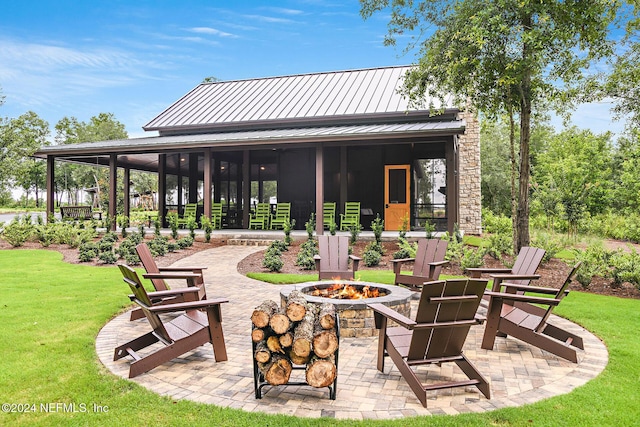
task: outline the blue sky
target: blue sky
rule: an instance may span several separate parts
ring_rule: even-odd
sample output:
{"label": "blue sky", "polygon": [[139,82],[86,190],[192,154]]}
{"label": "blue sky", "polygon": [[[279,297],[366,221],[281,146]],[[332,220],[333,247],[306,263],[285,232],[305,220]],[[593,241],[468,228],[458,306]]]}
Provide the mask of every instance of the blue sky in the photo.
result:
{"label": "blue sky", "polygon": [[[183,0],[179,1],[114,1],[22,0],[3,3],[0,18],[0,86],[6,98],[0,109],[0,117],[17,117],[27,111],[34,111],[53,126],[66,115],[85,121],[101,112],[110,112],[125,125],[131,137],[143,136],[142,126],[208,76],[226,80],[371,67],[408,64],[414,61],[414,56],[400,56],[401,50],[382,46],[388,16],[380,14],[365,21],[359,15],[358,0],[214,1]],[[625,123],[611,121],[608,102],[582,106],[573,116],[574,125],[598,132],[609,130],[620,133]]]}

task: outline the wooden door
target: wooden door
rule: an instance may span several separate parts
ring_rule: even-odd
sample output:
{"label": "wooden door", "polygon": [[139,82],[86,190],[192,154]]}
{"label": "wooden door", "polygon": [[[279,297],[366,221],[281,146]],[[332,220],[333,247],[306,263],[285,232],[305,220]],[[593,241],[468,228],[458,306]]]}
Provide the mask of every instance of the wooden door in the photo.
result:
{"label": "wooden door", "polygon": [[410,165],[385,165],[385,190],[384,195],[385,209],[384,213],[385,229],[389,231],[400,230],[402,226],[404,218],[409,218],[410,212]]}

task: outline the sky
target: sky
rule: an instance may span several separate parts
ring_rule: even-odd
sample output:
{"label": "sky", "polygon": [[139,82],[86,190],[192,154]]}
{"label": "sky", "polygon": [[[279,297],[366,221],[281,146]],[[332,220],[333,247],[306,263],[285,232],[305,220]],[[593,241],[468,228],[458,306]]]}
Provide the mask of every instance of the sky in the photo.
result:
{"label": "sky", "polygon": [[[179,1],[57,0],[22,0],[3,2],[0,17],[0,94],[5,96],[5,104],[0,107],[0,117],[13,118],[32,110],[53,127],[62,117],[75,117],[83,122],[101,113],[113,113],[116,119],[124,124],[130,137],[151,136],[141,129],[144,125],[207,77],[227,80],[410,64],[417,60],[413,55],[402,55],[402,47],[384,47],[383,41],[389,16],[381,13],[364,21],[359,14],[359,2],[354,0],[227,1],[183,0]],[[582,105],[573,116],[572,125],[599,133],[609,130],[619,135],[625,123],[612,121],[609,102]],[[552,123],[561,128],[561,120],[553,119]]]}

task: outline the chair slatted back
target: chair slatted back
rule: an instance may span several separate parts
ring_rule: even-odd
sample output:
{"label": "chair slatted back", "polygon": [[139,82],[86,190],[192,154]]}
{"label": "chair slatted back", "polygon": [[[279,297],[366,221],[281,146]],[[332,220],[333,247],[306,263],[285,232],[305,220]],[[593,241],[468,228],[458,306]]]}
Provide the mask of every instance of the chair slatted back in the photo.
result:
{"label": "chair slatted back", "polygon": [[184,214],[183,216],[186,220],[186,218],[193,217],[195,218],[197,213],[197,203],[190,203],[185,205]]}
{"label": "chair slatted back", "polygon": [[347,218],[358,218],[359,220],[360,212],[360,202],[345,202],[345,209],[344,216]]}
{"label": "chair slatted back", "polygon": [[[522,247],[518,255],[512,268],[512,274],[533,275],[536,271],[542,260],[545,254],[545,250],[533,247]],[[509,280],[509,283],[521,285],[528,285],[531,280]]]}
{"label": "chair slatted back", "polygon": [[328,226],[330,224],[335,221],[336,202],[326,202],[324,203],[323,204],[323,212],[324,224]]}
{"label": "chair slatted back", "polygon": [[223,207],[221,202],[215,202],[211,204],[211,217],[214,227],[220,227],[221,229],[221,224],[223,213]]}
{"label": "chair slatted back", "polygon": [[[568,293],[568,288],[576,274],[582,263],[583,262],[577,262],[572,268],[567,276],[567,278],[554,297],[555,299],[562,300]],[[547,309],[542,317],[540,322],[534,330],[537,332],[544,328],[553,310],[554,306],[550,305]]]}
{"label": "chair slatted back", "polygon": [[256,206],[255,212],[255,216],[258,217],[266,217],[270,215],[270,205],[267,203],[258,203]]}
{"label": "chair slatted back", "polygon": [[123,281],[129,285],[130,289],[134,296],[137,304],[139,305],[157,336],[167,342],[173,342],[158,314],[153,313],[147,309],[153,305],[136,271],[127,265],[119,264],[118,266],[123,276]]}
{"label": "chair slatted back", "polygon": [[[434,239],[420,239],[418,242],[418,247],[415,258],[413,275],[417,276],[421,276],[425,277],[429,276],[430,268],[429,263],[440,261],[444,261],[448,244],[448,240]],[[440,265],[434,269],[433,277],[438,278],[442,267]]]}
{"label": "chair slatted back", "polygon": [[288,203],[277,203],[276,207],[275,218],[280,218],[287,219],[290,217],[291,203],[286,202]]}
{"label": "chair slatted back", "polygon": [[320,270],[322,271],[337,272],[348,271],[349,253],[349,236],[338,236],[322,235],[318,237],[318,244],[319,254],[321,258],[320,263]]}
{"label": "chair slatted back", "polygon": [[452,280],[433,282],[423,286],[415,320],[418,324],[422,323],[433,324],[433,327],[415,328],[413,332],[408,353],[408,361],[459,356],[470,328],[475,322],[475,316],[488,281],[483,279],[456,279]]}
{"label": "chair slatted back", "polygon": [[[145,243],[141,243],[136,246],[136,251],[141,262],[147,273],[151,274],[155,274],[160,272],[149,248]],[[168,290],[168,287],[166,283],[163,279],[151,279],[152,284],[157,291],[161,291]]]}

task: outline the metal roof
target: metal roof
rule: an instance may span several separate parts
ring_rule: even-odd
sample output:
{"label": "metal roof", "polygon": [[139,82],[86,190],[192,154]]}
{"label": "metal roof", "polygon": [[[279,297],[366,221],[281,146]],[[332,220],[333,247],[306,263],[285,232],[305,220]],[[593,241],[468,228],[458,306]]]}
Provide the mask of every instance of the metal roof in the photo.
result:
{"label": "metal roof", "polygon": [[42,147],[34,156],[43,158],[48,155],[75,156],[115,153],[123,154],[127,153],[156,152],[164,150],[197,148],[202,147],[226,147],[254,145],[309,143],[332,141],[351,141],[383,139],[387,141],[395,137],[416,137],[459,134],[465,131],[465,120],[447,120],[412,123],[400,123],[361,125],[258,130],[148,137],[53,146]]}
{"label": "metal roof", "polygon": [[[340,122],[346,119],[354,120],[368,116],[403,115],[410,111],[420,111],[409,108],[409,101],[400,92],[407,66],[390,67],[307,74],[207,83],[200,84],[169,107],[144,126],[144,130],[171,131],[193,129],[204,129],[236,125],[261,124],[277,122],[299,122],[308,123],[321,120]],[[437,109],[441,104],[434,99],[425,102],[432,101]],[[449,100],[444,109],[454,109]]]}

